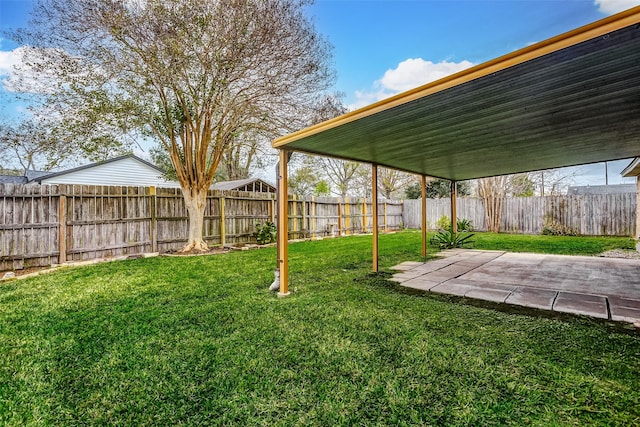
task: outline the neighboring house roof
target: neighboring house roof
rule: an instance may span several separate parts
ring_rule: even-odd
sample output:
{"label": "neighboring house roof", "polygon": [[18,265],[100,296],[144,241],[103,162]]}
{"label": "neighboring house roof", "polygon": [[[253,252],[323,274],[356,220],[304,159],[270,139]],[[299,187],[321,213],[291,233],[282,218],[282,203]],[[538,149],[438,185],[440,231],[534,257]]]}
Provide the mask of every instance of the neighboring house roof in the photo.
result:
{"label": "neighboring house roof", "polygon": [[635,193],[635,184],[618,184],[616,185],[606,185],[584,186],[575,186],[569,187],[567,194],[570,195],[595,195],[612,194]]}
{"label": "neighboring house roof", "polygon": [[143,186],[157,186],[174,187],[179,186],[177,182],[165,180],[162,176],[164,170],[134,155],[129,154],[67,170],[48,174],[33,179],[41,184],[69,184],[102,185]]}
{"label": "neighboring house roof", "polygon": [[635,157],[631,162],[620,174],[624,177],[629,177],[640,176],[640,157]]}
{"label": "neighboring house roof", "polygon": [[8,175],[0,175],[0,184],[25,184],[28,182],[26,177],[24,176]]}
{"label": "neighboring house roof", "polygon": [[27,170],[25,173],[25,177],[28,183],[29,182],[30,182],[45,176],[54,174],[56,172],[45,171]]}
{"label": "neighboring house roof", "polygon": [[238,191],[261,192],[275,193],[275,186],[259,178],[248,178],[239,180],[225,181],[216,183],[211,186],[211,189],[218,190],[233,190]]}

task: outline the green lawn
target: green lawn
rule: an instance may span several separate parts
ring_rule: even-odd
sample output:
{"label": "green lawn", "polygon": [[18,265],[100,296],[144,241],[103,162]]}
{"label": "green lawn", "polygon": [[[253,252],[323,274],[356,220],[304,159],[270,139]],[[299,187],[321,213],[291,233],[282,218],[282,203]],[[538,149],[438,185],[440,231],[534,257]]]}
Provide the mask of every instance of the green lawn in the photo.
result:
{"label": "green lawn", "polygon": [[479,232],[473,237],[475,249],[495,249],[516,252],[531,252],[574,255],[597,255],[605,251],[613,249],[635,249],[635,244],[632,238],[608,237],[581,237],[538,235],[525,235]]}
{"label": "green lawn", "polygon": [[[640,425],[640,334],[618,330],[600,322],[571,316],[561,319],[503,312],[469,305],[446,297],[405,293],[384,279],[388,274],[370,274],[370,236],[362,236],[290,245],[291,296],[280,300],[267,290],[273,275],[275,248],[202,257],[139,259],[66,270],[37,278],[0,284],[0,425],[322,425],[629,425]],[[383,269],[403,261],[420,259],[420,234],[414,231],[381,236],[381,265]],[[513,242],[516,249],[540,250],[555,247],[554,241],[534,237],[478,235],[476,247],[498,249],[495,242]],[[566,241],[577,248],[628,246],[628,239],[608,239],[599,243],[582,243],[596,239],[573,238]]]}

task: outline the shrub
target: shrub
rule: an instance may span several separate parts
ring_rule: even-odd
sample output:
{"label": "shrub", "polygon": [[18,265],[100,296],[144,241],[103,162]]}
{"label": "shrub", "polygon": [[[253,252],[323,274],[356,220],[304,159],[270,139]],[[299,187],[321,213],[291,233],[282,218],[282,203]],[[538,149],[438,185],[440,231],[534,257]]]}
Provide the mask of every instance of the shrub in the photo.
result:
{"label": "shrub", "polygon": [[451,223],[449,217],[445,215],[442,215],[438,220],[436,224],[438,229],[441,230],[447,230],[451,228]]}
{"label": "shrub", "polygon": [[541,234],[546,235],[574,236],[578,235],[577,231],[570,227],[565,225],[558,221],[552,220],[545,220],[541,233]]}
{"label": "shrub", "polygon": [[277,229],[275,224],[270,221],[266,221],[263,225],[256,221],[255,225],[257,230],[254,234],[259,245],[260,244],[267,244],[276,242],[277,233]]}
{"label": "shrub", "polygon": [[463,218],[457,220],[457,229],[459,232],[464,231],[468,232],[473,231],[473,225],[471,221],[467,219]]}
{"label": "shrub", "polygon": [[[462,232],[468,232],[473,231],[473,225],[471,221],[467,219],[463,218],[461,219],[457,219],[457,231]],[[444,214],[436,223],[439,230],[443,230],[452,231],[451,220]]]}

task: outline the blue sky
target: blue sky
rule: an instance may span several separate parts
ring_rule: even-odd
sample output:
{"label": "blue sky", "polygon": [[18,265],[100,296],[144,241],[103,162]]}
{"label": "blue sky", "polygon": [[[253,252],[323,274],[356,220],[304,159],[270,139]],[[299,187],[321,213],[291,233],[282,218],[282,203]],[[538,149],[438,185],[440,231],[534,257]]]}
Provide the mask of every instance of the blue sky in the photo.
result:
{"label": "blue sky", "polygon": [[[318,0],[306,9],[317,29],[334,47],[334,64],[338,74],[335,90],[345,93],[345,103],[351,108],[360,107],[459,70],[488,60],[603,18],[611,14],[640,4],[640,0],[377,0]],[[5,30],[27,25],[31,0],[0,0],[0,30]],[[9,67],[17,60],[13,50],[18,47],[9,40],[3,39],[0,43],[0,79],[5,79],[10,72]],[[604,165],[582,166],[582,183],[594,185],[604,184]],[[619,172],[627,162],[616,162],[609,165],[609,183],[621,182]],[[11,114],[15,106],[9,106],[0,99],[0,114]]]}

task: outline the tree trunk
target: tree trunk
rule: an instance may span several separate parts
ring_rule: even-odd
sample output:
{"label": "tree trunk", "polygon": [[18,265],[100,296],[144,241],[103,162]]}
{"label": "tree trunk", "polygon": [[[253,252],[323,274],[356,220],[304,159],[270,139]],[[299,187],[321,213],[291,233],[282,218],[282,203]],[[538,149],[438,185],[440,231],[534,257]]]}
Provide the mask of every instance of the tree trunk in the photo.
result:
{"label": "tree trunk", "polygon": [[495,177],[483,178],[478,180],[478,191],[485,208],[485,219],[487,231],[492,232],[499,232],[502,212],[503,203],[506,191],[507,179],[506,175]]}
{"label": "tree trunk", "polygon": [[206,207],[207,187],[200,189],[190,189],[182,191],[189,217],[189,231],[188,242],[180,252],[206,252],[208,249],[208,245],[203,239],[204,212]]}

